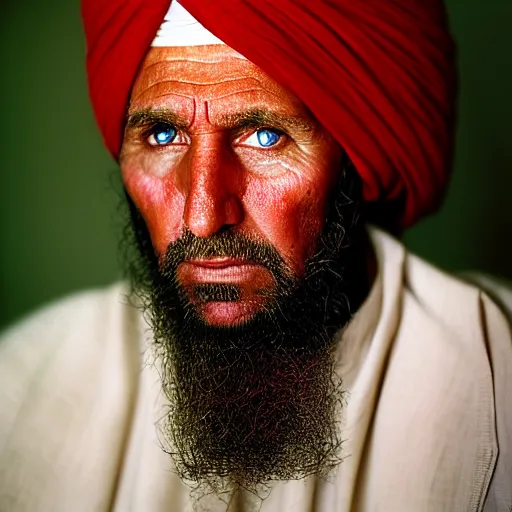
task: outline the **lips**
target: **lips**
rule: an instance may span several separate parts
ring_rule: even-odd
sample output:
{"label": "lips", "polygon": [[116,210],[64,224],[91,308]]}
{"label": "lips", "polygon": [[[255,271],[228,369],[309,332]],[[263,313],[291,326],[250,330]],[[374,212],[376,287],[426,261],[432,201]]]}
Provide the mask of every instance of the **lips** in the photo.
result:
{"label": "lips", "polygon": [[269,271],[263,266],[243,258],[221,257],[213,257],[215,258],[195,259],[185,261],[178,266],[177,273],[178,279],[184,286],[205,283],[215,283],[236,284],[251,288],[272,286],[273,279]]}
{"label": "lips", "polygon": [[224,257],[215,257],[217,258],[199,259],[190,260],[185,263],[187,263],[200,267],[212,269],[222,269],[235,266],[249,265],[253,264],[251,262],[245,259],[238,258]]}

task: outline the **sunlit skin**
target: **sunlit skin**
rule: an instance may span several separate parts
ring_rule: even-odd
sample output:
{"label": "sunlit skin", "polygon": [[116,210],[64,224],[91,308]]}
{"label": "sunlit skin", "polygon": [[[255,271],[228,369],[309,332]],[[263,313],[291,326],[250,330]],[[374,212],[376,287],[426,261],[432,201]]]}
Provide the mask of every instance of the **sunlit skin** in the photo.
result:
{"label": "sunlit skin", "polygon": [[[324,222],[328,194],[339,172],[342,149],[311,115],[300,100],[269,77],[253,64],[227,46],[213,46],[168,48],[152,48],[142,65],[132,91],[120,163],[125,187],[146,222],[156,254],[162,257],[170,243],[179,238],[186,227],[199,237],[207,237],[224,230],[229,229],[273,245],[294,274],[299,276],[303,273],[305,260],[312,254]],[[207,261],[188,261],[178,265],[177,278],[187,289],[202,283],[237,283],[243,292],[237,302],[210,302],[200,312],[204,320],[213,325],[233,325],[249,318],[264,305],[275,284],[267,268],[249,262],[224,258],[214,258]]]}

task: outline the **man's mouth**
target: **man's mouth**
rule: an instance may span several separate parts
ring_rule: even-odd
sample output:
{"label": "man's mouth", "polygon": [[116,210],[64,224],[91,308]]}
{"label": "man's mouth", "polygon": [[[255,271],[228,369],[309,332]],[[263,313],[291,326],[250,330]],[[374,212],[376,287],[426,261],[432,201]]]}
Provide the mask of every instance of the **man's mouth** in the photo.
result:
{"label": "man's mouth", "polygon": [[215,269],[221,269],[229,267],[254,264],[246,259],[238,258],[234,258],[227,256],[225,257],[219,257],[200,259],[195,259],[189,260],[185,262],[200,267]]}
{"label": "man's mouth", "polygon": [[[227,257],[215,257],[211,258],[185,260],[177,267],[177,277],[181,284],[187,289],[191,301],[197,305],[200,316],[210,325],[225,326],[230,326],[244,322],[253,316],[263,305],[267,300],[260,290],[268,290],[273,288],[274,284],[272,276],[266,268],[247,259]],[[236,300],[229,299],[230,293],[223,297],[221,290],[212,290],[211,297],[205,296],[204,288],[199,295],[197,291],[199,286],[236,286]]]}
{"label": "man's mouth", "polygon": [[252,280],[256,283],[262,281],[262,274],[268,274],[268,270],[264,267],[247,259],[227,257],[213,257],[215,258],[196,259],[186,260],[179,265],[177,275],[182,284],[220,283],[229,284],[248,285]]}

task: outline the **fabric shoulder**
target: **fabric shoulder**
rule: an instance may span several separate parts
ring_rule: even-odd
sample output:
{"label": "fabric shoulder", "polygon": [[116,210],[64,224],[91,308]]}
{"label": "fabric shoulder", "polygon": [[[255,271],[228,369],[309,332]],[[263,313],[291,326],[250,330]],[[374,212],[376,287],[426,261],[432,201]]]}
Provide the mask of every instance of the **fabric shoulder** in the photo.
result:
{"label": "fabric shoulder", "polygon": [[54,373],[64,369],[58,367],[67,365],[72,361],[61,357],[66,352],[76,361],[81,361],[85,364],[87,360],[104,357],[110,343],[114,343],[121,334],[118,327],[124,323],[120,318],[130,316],[127,304],[127,286],[123,283],[118,283],[105,289],[93,290],[78,293],[54,302],[33,313],[10,327],[0,335],[0,415],[2,419],[0,429],[10,423],[7,416],[15,416],[18,405],[30,397],[32,387],[41,387],[42,383]]}
{"label": "fabric shoulder", "polygon": [[469,311],[474,312],[475,303],[481,306],[484,296],[486,304],[493,303],[501,311],[504,321],[508,321],[512,316],[512,287],[504,280],[487,275],[474,273],[457,275],[447,273],[417,256],[408,252],[405,263],[404,283],[409,291],[421,304],[424,309],[435,318],[456,331],[470,329],[473,322],[481,323],[484,319],[479,315],[469,319],[467,315]]}
{"label": "fabric shoulder", "polygon": [[[62,492],[74,498],[86,493],[99,506],[108,503],[130,417],[140,371],[140,316],[136,309],[128,305],[127,287],[120,283],[106,289],[84,292],[59,301],[46,307],[11,327],[0,338],[0,476],[0,510],[52,510],[51,500]],[[99,490],[93,476],[103,475],[103,488]],[[96,446],[97,452],[91,453],[88,446]]]}
{"label": "fabric shoulder", "polygon": [[[484,512],[498,512],[502,510],[512,510],[512,408],[510,407],[512,394],[512,284],[505,279],[479,273],[470,273],[465,275],[467,279],[482,288],[482,304],[483,316],[486,320],[487,346],[493,374],[496,417],[496,426],[499,451],[496,467],[485,504]],[[503,322],[503,315],[507,316],[508,322]]]}
{"label": "fabric shoulder", "polygon": [[[484,475],[482,462],[487,457],[483,454],[479,457],[480,465],[475,474],[481,473],[485,493],[475,500],[484,512],[497,512],[503,510],[512,510],[512,415],[510,400],[512,389],[512,287],[506,280],[483,274],[471,273],[458,276],[452,276],[436,268],[417,257],[409,254],[407,258],[405,277],[407,289],[428,316],[450,333],[452,346],[446,350],[455,350],[465,362],[465,366],[471,368],[471,359],[476,363],[477,358],[481,361],[472,372],[472,378],[476,380],[478,367],[488,366],[491,380],[492,416],[490,420],[495,437],[496,453],[487,458],[491,470]],[[483,407],[485,400],[480,400],[480,414],[485,415]]]}
{"label": "fabric shoulder", "polygon": [[481,289],[496,303],[509,319],[512,323],[512,282],[504,278],[495,276],[489,274],[478,272],[468,272],[461,275],[462,278],[475,285]]}
{"label": "fabric shoulder", "polygon": [[[506,319],[508,311],[512,311],[512,282],[509,287],[505,280],[500,280],[483,274],[453,275],[437,267],[411,252],[398,240],[380,229],[370,225],[369,230],[380,267],[385,269],[393,264],[394,268],[394,274],[400,281],[400,287],[408,298],[415,301],[424,314],[428,315],[431,321],[441,324],[455,335],[473,331],[475,324],[481,325],[481,319],[479,314],[468,317],[468,313],[477,314],[483,295],[487,300],[496,303]],[[384,287],[389,287],[387,281]]]}

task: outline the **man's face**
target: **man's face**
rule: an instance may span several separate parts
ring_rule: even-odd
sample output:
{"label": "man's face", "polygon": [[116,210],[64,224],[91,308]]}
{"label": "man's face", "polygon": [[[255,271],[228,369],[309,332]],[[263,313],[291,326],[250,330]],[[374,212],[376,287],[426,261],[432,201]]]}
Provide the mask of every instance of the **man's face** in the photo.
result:
{"label": "man's face", "polygon": [[162,364],[162,385],[170,407],[161,425],[163,449],[171,453],[179,476],[216,495],[242,488],[256,491],[270,481],[302,478],[310,474],[324,475],[339,462],[339,414],[344,395],[334,371],[334,334],[347,324],[367,292],[362,230],[358,227],[362,183],[346,155],[294,95],[279,86],[255,66],[227,47],[212,47],[152,49],[143,64],[133,89],[121,158],[122,175],[129,200],[133,229],[141,257],[128,263],[134,292],[151,321],[154,346]]}
{"label": "man's face", "polygon": [[[228,47],[214,46],[151,49],[142,66],[132,92],[121,160],[122,175],[126,189],[146,223],[155,252],[162,259],[169,245],[177,241],[187,229],[197,237],[206,238],[229,231],[275,248],[291,275],[302,276],[306,259],[312,255],[324,222],[328,193],[332,189],[341,165],[342,150],[294,95],[277,84],[253,64]],[[249,259],[210,255],[182,261],[177,268],[177,279],[206,323],[227,326],[243,322],[265,307],[266,302],[275,292],[276,283],[267,267]],[[237,285],[240,292],[236,301],[202,301],[194,291],[206,284]]]}

